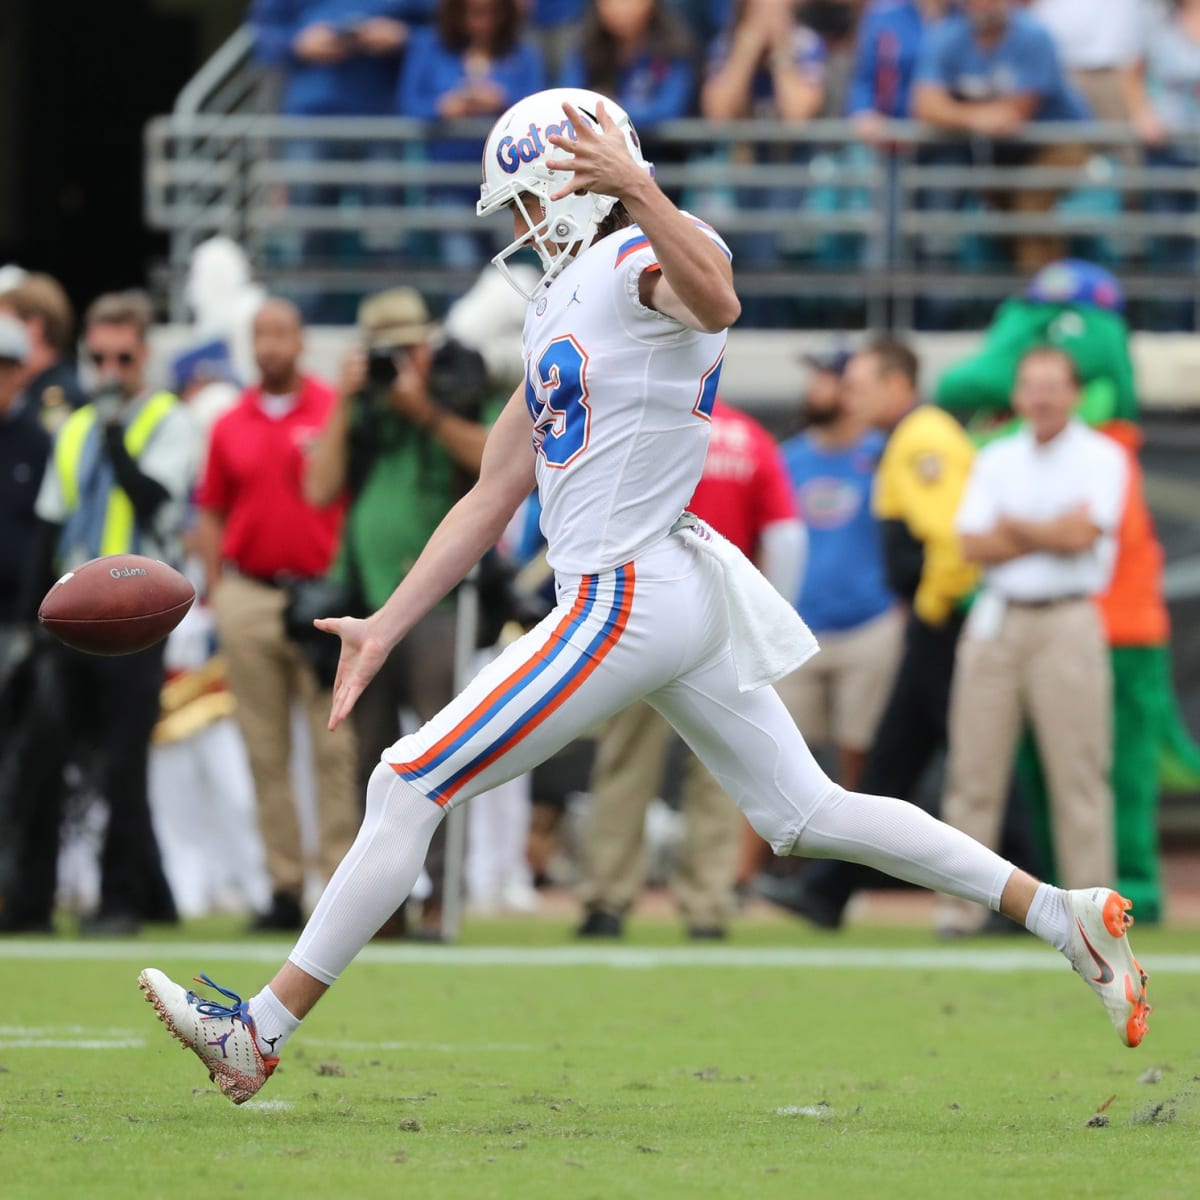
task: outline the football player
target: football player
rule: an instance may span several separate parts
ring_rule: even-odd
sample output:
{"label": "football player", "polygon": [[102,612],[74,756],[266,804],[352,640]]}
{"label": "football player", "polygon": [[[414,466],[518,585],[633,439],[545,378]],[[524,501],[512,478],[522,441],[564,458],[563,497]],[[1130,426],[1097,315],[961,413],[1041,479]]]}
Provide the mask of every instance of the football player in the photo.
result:
{"label": "football player", "polygon": [[[579,734],[640,697],[670,720],[776,853],[842,857],[998,909],[1060,949],[1100,995],[1123,1042],[1136,1046],[1146,1027],[1145,979],[1125,936],[1128,903],[1106,887],[1067,892],[1040,883],[963,834],[902,801],[845,791],[822,772],[772,686],[756,686],[788,672],[816,646],[791,609],[749,563],[683,510],[702,472],[727,329],[741,313],[727,247],[715,230],[676,208],[657,185],[626,113],[594,92],[557,88],[522,99],[498,120],[485,146],[479,215],[511,212],[515,238],[494,260],[502,272],[521,247],[532,246],[542,264],[523,327],[526,376],[490,433],[478,482],[445,519],[388,603],[366,620],[333,617],[317,623],[343,642],[330,724],[342,722],[389,652],[496,541],[519,504],[536,485],[559,604],[546,619],[491,662],[441,714],[385,750],[369,784],[364,825],[294,948],[270,985],[246,1001],[221,988],[227,1003],[200,998],[151,968],[139,982],[173,1034],[196,1052],[226,1095],[241,1103],[262,1087],[298,1024],[408,893],[446,809],[530,769]],[[797,624],[755,622],[764,589]]]}

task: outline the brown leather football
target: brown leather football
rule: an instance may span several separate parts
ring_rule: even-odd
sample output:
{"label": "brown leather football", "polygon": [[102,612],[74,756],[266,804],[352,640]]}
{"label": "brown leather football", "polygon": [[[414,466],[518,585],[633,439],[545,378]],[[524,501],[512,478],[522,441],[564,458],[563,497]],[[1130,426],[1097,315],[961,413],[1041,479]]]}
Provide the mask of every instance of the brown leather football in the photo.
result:
{"label": "brown leather football", "polygon": [[38,616],[42,624],[62,642],[78,650],[97,655],[121,655],[143,650],[164,639],[182,619],[195,599],[194,587],[181,573],[160,561],[139,555],[125,554],[92,559],[59,579],[43,599]]}

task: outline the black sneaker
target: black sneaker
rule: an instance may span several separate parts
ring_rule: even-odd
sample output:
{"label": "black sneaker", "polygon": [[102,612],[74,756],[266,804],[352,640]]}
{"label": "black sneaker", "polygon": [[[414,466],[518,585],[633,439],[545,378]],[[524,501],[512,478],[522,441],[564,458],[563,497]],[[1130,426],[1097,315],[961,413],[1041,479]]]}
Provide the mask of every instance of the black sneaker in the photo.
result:
{"label": "black sneaker", "polygon": [[723,926],[702,926],[694,925],[688,927],[687,934],[688,938],[694,941],[715,941],[724,940],[728,934]]}
{"label": "black sneaker", "polygon": [[622,918],[603,910],[595,909],[588,912],[584,920],[577,928],[575,932],[577,937],[586,938],[619,938],[623,935]]}
{"label": "black sneaker", "polygon": [[805,919],[818,928],[834,930],[841,928],[844,917],[844,908],[812,891],[806,886],[802,875],[776,876],[763,874],[756,877],[753,882],[753,891],[760,897]]}
{"label": "black sneaker", "polygon": [[287,893],[274,893],[272,906],[267,912],[259,914],[249,926],[249,932],[300,931],[303,927],[303,918],[298,900]]}

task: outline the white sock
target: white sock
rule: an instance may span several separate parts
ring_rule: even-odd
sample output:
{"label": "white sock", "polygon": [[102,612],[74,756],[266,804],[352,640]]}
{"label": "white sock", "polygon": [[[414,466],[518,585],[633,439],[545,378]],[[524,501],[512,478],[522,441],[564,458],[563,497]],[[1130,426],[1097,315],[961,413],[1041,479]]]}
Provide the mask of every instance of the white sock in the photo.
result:
{"label": "white sock", "polygon": [[1053,946],[1061,952],[1065,952],[1068,944],[1070,921],[1063,898],[1063,890],[1041,882],[1030,905],[1025,923],[1027,929]]}
{"label": "white sock", "polygon": [[432,836],[446,811],[403,780],[383,762],[374,771],[367,787],[366,812],[357,837],[329,882],[288,960],[324,984],[331,984],[412,891],[424,863]]}
{"label": "white sock", "polygon": [[254,1023],[258,1048],[265,1057],[278,1056],[291,1036],[300,1026],[300,1019],[292,1015],[268,986],[248,1001],[248,1012]]}

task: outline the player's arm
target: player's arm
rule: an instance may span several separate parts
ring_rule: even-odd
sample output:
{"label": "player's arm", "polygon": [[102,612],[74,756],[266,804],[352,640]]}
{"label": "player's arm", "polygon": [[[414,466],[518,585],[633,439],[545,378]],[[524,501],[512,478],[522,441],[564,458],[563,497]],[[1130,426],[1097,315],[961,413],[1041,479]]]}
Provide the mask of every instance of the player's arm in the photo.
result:
{"label": "player's arm", "polygon": [[696,329],[715,333],[730,326],[740,316],[741,308],[733,283],[731,266],[725,252],[674,205],[629,153],[623,136],[600,102],[596,115],[601,128],[598,133],[568,102],[563,107],[577,134],[577,141],[554,134],[547,140],[573,157],[548,161],[550,168],[572,172],[570,182],[551,198],[557,199],[581,189],[618,197],[649,240],[661,269],[642,275],[641,302]]}
{"label": "player's arm", "polygon": [[329,725],[332,729],[349,714],[359,696],[393,648],[413,626],[457,585],[487,550],[495,544],[517,508],[535,486],[532,421],[524,399],[524,383],[516,389],[487,438],[478,481],[442,520],[414,565],[382,607],[364,622],[350,618],[329,618],[316,621],[317,628],[341,636],[343,643]]}

